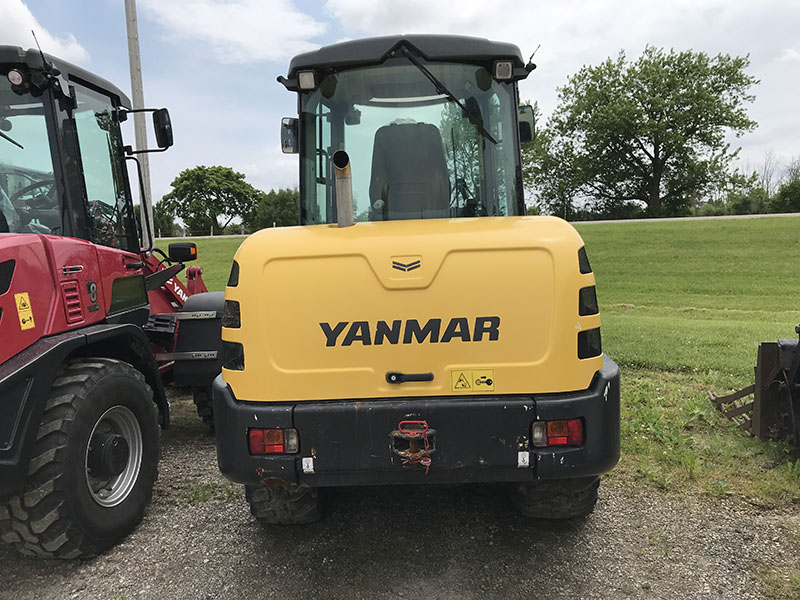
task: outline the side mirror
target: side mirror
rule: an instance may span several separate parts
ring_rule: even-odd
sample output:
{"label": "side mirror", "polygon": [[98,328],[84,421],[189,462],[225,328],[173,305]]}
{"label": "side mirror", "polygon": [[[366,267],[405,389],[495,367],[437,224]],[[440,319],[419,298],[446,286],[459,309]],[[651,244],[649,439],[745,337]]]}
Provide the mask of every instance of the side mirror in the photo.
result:
{"label": "side mirror", "polygon": [[168,245],[168,253],[169,259],[173,262],[182,263],[192,261],[197,258],[197,247],[195,242],[175,242]]}
{"label": "side mirror", "polygon": [[283,153],[295,154],[299,152],[298,143],[298,119],[294,118],[284,117],[281,121],[281,148]]}
{"label": "side mirror", "polygon": [[153,122],[157,144],[159,148],[164,149],[171,147],[173,144],[173,135],[170,117],[167,109],[165,108],[154,110],[153,115]]}
{"label": "side mirror", "polygon": [[519,137],[521,143],[524,143],[533,141],[535,137],[535,118],[533,108],[531,105],[518,106],[518,115]]}

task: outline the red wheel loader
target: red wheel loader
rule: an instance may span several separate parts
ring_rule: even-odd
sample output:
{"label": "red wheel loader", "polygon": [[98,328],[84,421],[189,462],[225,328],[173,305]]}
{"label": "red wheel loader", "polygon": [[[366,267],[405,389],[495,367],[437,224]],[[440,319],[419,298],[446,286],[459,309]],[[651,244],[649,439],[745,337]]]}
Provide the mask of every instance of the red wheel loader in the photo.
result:
{"label": "red wheel loader", "polygon": [[[169,408],[163,385],[169,382],[197,386],[200,402],[219,368],[217,360],[222,294],[207,293],[198,267],[188,269],[188,290],[176,277],[186,261],[197,258],[194,243],[171,244],[168,254],[143,245],[136,223],[126,163],[138,153],[123,144],[120,125],[130,113],[131,102],[120,89],[93,74],[35,50],[0,45],[0,538],[23,553],[66,558],[94,555],[124,537],[141,520],[156,478],[159,453],[159,429],[169,426]],[[172,144],[171,122],[166,108],[151,111],[160,152]]]}

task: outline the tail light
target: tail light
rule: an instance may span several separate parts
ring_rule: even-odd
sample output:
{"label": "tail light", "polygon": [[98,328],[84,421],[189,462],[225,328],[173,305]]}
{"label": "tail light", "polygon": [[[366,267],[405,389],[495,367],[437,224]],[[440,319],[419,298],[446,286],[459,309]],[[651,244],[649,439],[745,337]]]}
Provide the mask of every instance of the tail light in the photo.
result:
{"label": "tail light", "polygon": [[532,442],[535,447],[562,446],[577,446],[582,444],[584,440],[583,422],[582,419],[571,419],[567,420],[539,421],[533,423],[532,430]]}
{"label": "tail light", "polygon": [[299,437],[296,429],[285,429],[271,428],[267,429],[259,428],[253,428],[248,430],[248,437],[250,453],[254,455],[297,453],[299,446]]}

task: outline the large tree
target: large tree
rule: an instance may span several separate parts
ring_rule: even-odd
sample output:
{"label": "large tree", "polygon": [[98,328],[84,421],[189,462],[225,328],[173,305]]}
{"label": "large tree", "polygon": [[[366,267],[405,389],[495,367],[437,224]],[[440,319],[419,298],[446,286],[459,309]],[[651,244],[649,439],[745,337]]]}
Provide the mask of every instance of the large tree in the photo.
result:
{"label": "large tree", "polygon": [[620,215],[644,205],[650,216],[682,214],[699,198],[724,183],[738,150],[731,151],[725,137],[731,130],[738,136],[756,127],[756,123],[748,118],[744,105],[755,98],[747,91],[759,81],[745,73],[750,58],[719,55],[712,58],[702,52],[663,50],[649,45],[635,62],[629,62],[623,52],[597,66],[585,66],[559,90],[559,103],[541,136],[541,142],[528,147],[531,178],[541,201],[554,212],[563,212],[565,203],[583,199],[598,213]]}
{"label": "large tree", "polygon": [[171,184],[172,189],[157,206],[170,213],[178,216],[184,221],[192,234],[208,233],[213,229],[214,234],[220,233],[235,218],[246,220],[252,215],[264,193],[247,183],[244,175],[228,167],[216,166],[199,166],[184,170]]}
{"label": "large tree", "polygon": [[244,221],[245,226],[250,230],[254,230],[273,227],[281,227],[299,224],[299,193],[297,188],[286,188],[271,191],[261,196],[256,209]]}

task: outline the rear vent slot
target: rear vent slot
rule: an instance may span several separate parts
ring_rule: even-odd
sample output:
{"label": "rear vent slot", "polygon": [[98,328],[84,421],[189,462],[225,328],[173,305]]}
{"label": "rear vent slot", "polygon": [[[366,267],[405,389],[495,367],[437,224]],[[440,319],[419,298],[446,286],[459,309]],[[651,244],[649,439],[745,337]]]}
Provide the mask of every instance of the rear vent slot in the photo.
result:
{"label": "rear vent slot", "polygon": [[582,331],[578,332],[578,359],[586,359],[602,355],[601,337],[599,328]]}
{"label": "rear vent slot", "polygon": [[244,354],[243,345],[240,343],[223,341],[222,344],[223,367],[232,370],[244,370]]}
{"label": "rear vent slot", "polygon": [[579,295],[579,315],[582,316],[595,315],[599,313],[595,286],[580,288]]}
{"label": "rear vent slot", "polygon": [[222,327],[229,328],[241,328],[240,307],[239,301],[225,300],[224,306],[224,310],[221,322]]}
{"label": "rear vent slot", "polygon": [[61,283],[67,324],[80,323],[84,319],[78,283],[75,280]]}
{"label": "rear vent slot", "polygon": [[11,282],[15,267],[15,260],[8,260],[0,263],[0,296],[6,293],[10,287]]}
{"label": "rear vent slot", "polygon": [[239,280],[239,265],[234,259],[232,266],[227,285],[229,287],[234,287],[238,286]]}
{"label": "rear vent slot", "polygon": [[578,257],[580,273],[585,274],[591,273],[592,271],[585,248],[586,247],[581,247],[578,252]]}

